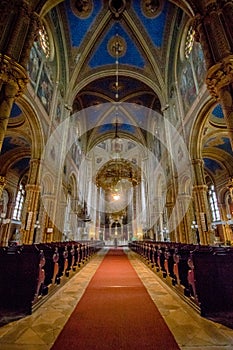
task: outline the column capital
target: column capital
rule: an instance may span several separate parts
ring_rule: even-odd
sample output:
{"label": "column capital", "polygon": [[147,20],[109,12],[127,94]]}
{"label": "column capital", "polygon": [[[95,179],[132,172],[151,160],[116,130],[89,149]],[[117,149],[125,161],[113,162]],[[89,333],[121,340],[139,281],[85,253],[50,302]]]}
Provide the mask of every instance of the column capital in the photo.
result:
{"label": "column capital", "polygon": [[5,177],[4,176],[0,176],[0,199],[2,195],[2,194],[7,182]]}
{"label": "column capital", "polygon": [[29,179],[29,183],[35,185],[37,185],[39,181],[40,173],[40,171],[41,159],[37,158],[35,158],[30,160],[30,164]]}
{"label": "column capital", "polygon": [[195,158],[197,159],[192,159],[192,164],[195,165],[201,165],[199,166],[204,165],[204,163],[203,159],[199,158]]}
{"label": "column capital", "polygon": [[11,58],[7,56],[0,53],[0,81],[1,81],[7,84],[14,86],[16,90],[16,94],[13,96],[8,96],[14,98],[20,96],[23,92],[26,87],[27,81],[28,83],[28,78],[26,70],[14,60]]}
{"label": "column capital", "polygon": [[193,192],[199,192],[203,191],[207,192],[208,190],[208,186],[204,184],[200,185],[197,185],[193,186]]}
{"label": "column capital", "polygon": [[208,89],[210,93],[215,99],[219,99],[220,97],[220,90],[224,87],[229,85],[233,83],[233,55],[229,55],[229,56],[223,59],[218,63],[213,66],[208,70],[206,78],[206,82]]}
{"label": "column capital", "polygon": [[40,186],[38,185],[31,184],[27,184],[25,187],[26,191],[40,192]]}
{"label": "column capital", "polygon": [[0,175],[0,185],[1,187],[5,187],[6,183],[6,178],[7,177]]}

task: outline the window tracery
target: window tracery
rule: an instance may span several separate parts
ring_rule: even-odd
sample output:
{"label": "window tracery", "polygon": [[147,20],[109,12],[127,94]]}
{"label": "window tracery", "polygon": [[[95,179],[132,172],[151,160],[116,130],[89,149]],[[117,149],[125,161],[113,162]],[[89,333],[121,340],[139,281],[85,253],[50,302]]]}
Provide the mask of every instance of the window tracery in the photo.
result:
{"label": "window tracery", "polygon": [[46,58],[49,58],[50,56],[50,51],[51,53],[50,46],[49,37],[44,25],[42,25],[41,29],[39,31],[39,42],[43,52],[44,53]]}
{"label": "window tracery", "polygon": [[193,48],[194,43],[195,31],[192,26],[190,26],[187,33],[185,44],[184,52],[186,59],[188,59],[190,55]]}

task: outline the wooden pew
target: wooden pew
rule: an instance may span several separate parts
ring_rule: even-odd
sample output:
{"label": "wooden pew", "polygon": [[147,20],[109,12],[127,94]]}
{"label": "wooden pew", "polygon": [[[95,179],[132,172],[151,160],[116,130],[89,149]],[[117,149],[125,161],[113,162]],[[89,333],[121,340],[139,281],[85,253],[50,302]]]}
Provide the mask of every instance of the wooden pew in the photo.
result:
{"label": "wooden pew", "polygon": [[38,280],[40,272],[40,264],[42,258],[41,251],[34,246],[18,246],[14,253],[10,250],[5,252],[0,258],[0,283],[1,287],[0,294],[0,309],[8,312],[25,314],[30,314],[31,310],[32,302],[34,299],[38,289]]}
{"label": "wooden pew", "polygon": [[206,316],[214,313],[225,312],[233,312],[233,249],[225,247],[201,247],[201,246],[192,252],[191,257],[194,266],[195,286],[196,292],[201,309],[201,315]]}

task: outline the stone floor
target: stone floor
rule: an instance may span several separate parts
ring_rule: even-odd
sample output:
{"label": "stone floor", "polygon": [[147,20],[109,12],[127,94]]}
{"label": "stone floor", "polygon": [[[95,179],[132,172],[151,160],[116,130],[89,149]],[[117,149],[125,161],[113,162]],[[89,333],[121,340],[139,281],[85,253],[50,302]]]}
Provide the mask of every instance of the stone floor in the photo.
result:
{"label": "stone floor", "polygon": [[[105,248],[77,273],[61,288],[56,293],[31,315],[17,321],[8,324],[0,328],[0,350],[49,350],[66,322],[71,313],[80,299],[93,275],[100,264],[108,248]],[[133,266],[150,294],[152,299],[158,308],[177,341],[181,349],[194,350],[212,350],[233,349],[233,330],[217,323],[204,319],[200,315],[181,299],[158,277],[132,252],[127,249],[125,249]]]}

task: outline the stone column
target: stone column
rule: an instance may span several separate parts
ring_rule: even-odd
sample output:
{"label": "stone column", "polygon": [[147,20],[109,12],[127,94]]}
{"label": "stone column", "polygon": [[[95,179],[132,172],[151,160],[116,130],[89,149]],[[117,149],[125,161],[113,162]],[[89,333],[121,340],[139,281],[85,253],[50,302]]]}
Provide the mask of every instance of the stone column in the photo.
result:
{"label": "stone column", "polygon": [[154,239],[157,241],[161,241],[161,235],[163,228],[163,205],[162,196],[156,196],[154,199],[154,210],[155,220],[156,224],[154,224]]}
{"label": "stone column", "polygon": [[28,79],[26,70],[26,66],[28,62],[31,48],[39,29],[40,25],[39,17],[33,10],[31,5],[26,0],[10,1],[1,0],[0,5],[1,20],[0,29],[1,34],[0,43],[0,51],[5,53],[0,53],[0,152],[1,150],[9,118],[14,100],[23,92],[26,86]]}
{"label": "stone column", "polygon": [[45,194],[47,195],[43,195],[43,203],[44,205],[41,211],[41,216],[40,214],[41,220],[41,234],[40,241],[45,243],[54,241],[58,241],[62,240],[62,233],[55,230],[54,227],[54,220],[52,219],[54,211],[55,198],[54,194]]}
{"label": "stone column", "polygon": [[40,164],[40,159],[31,159],[30,164],[29,178],[28,183],[26,186],[26,195],[23,212],[22,217],[21,233],[22,239],[22,244],[32,244],[33,242],[34,230],[34,226],[37,219],[39,208],[38,208],[40,196],[39,176]]}
{"label": "stone column", "polygon": [[223,112],[225,121],[227,126],[229,138],[230,138],[232,148],[233,150],[233,97],[232,99],[233,93],[233,54],[222,61],[222,62],[217,64],[211,68],[208,72],[206,80],[207,86],[210,92],[215,99],[219,101],[222,107]]}
{"label": "stone column", "polygon": [[7,206],[7,213],[6,217],[7,217],[9,221],[2,225],[1,240],[1,245],[4,246],[8,246],[9,241],[10,237],[10,233],[11,219],[13,215],[13,211],[15,206],[15,202],[10,199]]}
{"label": "stone column", "polygon": [[[4,189],[6,185],[6,178],[4,176],[0,176],[0,199],[1,199],[3,192]],[[1,222],[0,227],[0,246],[4,245],[5,240],[4,227],[4,226]]]}
{"label": "stone column", "polygon": [[218,229],[216,233],[215,231],[215,240],[217,239],[220,241],[218,242],[223,242],[225,243],[227,239],[227,235],[226,224],[229,219],[228,219],[227,215],[227,211],[226,204],[224,203],[219,203],[218,205],[220,213],[221,220],[222,218],[220,225],[219,223],[217,227]]}
{"label": "stone column", "polygon": [[[170,225],[166,225],[166,227],[169,231],[170,237],[170,241],[175,242],[179,242],[179,238],[177,236],[177,232],[173,227],[175,227],[174,222],[172,221],[170,221]],[[167,216],[167,218],[168,222],[171,217],[173,211],[174,205],[174,204],[173,200],[166,202]],[[164,240],[164,232],[163,230],[163,235],[162,240]],[[174,217],[173,215],[173,219],[174,221]],[[171,226],[172,228],[170,231]],[[164,231],[164,226],[163,229]]]}
{"label": "stone column", "polygon": [[233,41],[232,37],[233,19],[233,6],[232,1],[222,0],[217,5],[214,1],[206,6],[202,14],[197,15],[194,19],[194,27],[196,31],[196,40],[199,41],[202,46],[208,71],[207,70],[206,83],[211,95],[221,104],[231,143],[233,150],[233,103],[232,99],[233,93]]}
{"label": "stone column", "polygon": [[4,55],[0,54],[0,151],[1,151],[4,138],[13,103],[15,99],[21,94],[26,86],[28,80],[26,70],[21,66],[17,63],[8,57]]}
{"label": "stone column", "polygon": [[194,200],[195,211],[198,227],[200,238],[200,244],[209,244],[213,243],[213,240],[211,228],[211,220],[209,207],[207,195],[208,188],[205,183],[204,174],[204,165],[202,159],[196,159],[192,161],[195,175],[195,185],[193,186]]}
{"label": "stone column", "polygon": [[0,198],[1,198],[3,191],[6,185],[6,180],[5,176],[0,176]]}
{"label": "stone column", "polygon": [[191,227],[192,221],[192,208],[191,204],[192,198],[190,195],[184,194],[179,194],[178,197],[179,204],[180,216],[181,219],[179,224],[179,228],[180,242],[187,243],[196,243],[196,239],[194,242],[193,239]]}

